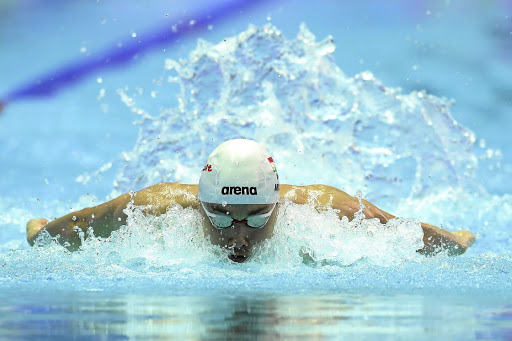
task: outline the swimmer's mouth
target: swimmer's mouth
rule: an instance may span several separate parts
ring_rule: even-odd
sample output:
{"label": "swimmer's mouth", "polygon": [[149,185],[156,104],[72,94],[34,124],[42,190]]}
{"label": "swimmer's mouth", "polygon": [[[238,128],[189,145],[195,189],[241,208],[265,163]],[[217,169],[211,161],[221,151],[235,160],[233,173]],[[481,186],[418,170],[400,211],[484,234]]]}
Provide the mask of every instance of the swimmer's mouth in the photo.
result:
{"label": "swimmer's mouth", "polygon": [[248,257],[243,255],[230,254],[229,257],[230,260],[234,262],[241,263],[245,261]]}

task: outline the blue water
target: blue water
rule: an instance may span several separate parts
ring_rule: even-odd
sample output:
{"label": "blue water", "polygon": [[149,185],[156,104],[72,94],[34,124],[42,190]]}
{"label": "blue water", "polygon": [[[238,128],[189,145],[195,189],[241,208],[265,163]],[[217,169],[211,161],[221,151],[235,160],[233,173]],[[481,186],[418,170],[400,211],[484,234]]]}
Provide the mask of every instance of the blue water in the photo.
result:
{"label": "blue water", "polygon": [[[297,337],[383,339],[509,339],[511,335],[512,278],[510,181],[512,155],[509,150],[510,98],[511,9],[504,1],[485,4],[455,2],[343,5],[323,0],[314,8],[297,3],[263,4],[215,26],[200,36],[189,35],[175,45],[150,51],[128,65],[97,73],[49,98],[9,103],[0,117],[0,289],[0,333],[4,338],[83,337],[138,338],[174,335],[188,338]],[[90,238],[79,252],[71,253],[45,240],[30,249],[24,238],[26,220],[37,217],[52,218],[161,181],[197,182],[204,161],[216,145],[235,136],[259,140],[272,152],[284,184],[326,183],[363,196],[387,211],[403,217],[384,226],[374,221],[340,221],[334,213],[286,203],[280,208],[275,237],[259,246],[254,258],[243,264],[232,264],[222,252],[203,239],[198,212],[175,207],[162,217],[145,217],[136,209],[129,212],[128,227],[113,234],[108,241]],[[116,2],[47,5],[38,2],[2,3],[0,26],[2,48],[0,94],[43,72],[137,35],[186,13],[182,7],[160,4],[117,7]],[[418,219],[453,230],[468,229],[477,236],[477,243],[462,256],[425,258],[414,251],[422,245]],[[190,4],[189,12],[201,7],[199,2]],[[24,11],[21,5],[29,5],[38,11]]]}

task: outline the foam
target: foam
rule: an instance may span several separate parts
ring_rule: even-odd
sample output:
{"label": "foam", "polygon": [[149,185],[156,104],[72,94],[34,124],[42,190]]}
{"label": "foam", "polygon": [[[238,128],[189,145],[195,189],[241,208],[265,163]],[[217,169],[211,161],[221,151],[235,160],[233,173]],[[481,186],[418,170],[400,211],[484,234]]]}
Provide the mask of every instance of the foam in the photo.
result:
{"label": "foam", "polygon": [[[331,37],[318,42],[304,25],[295,39],[288,40],[273,26],[253,27],[218,44],[201,41],[187,59],[166,62],[164,69],[171,86],[179,85],[178,106],[158,110],[158,103],[145,109],[122,89],[123,101],[139,116],[140,133],[133,149],[94,174],[80,178],[84,182],[109,169],[117,172],[113,195],[165,181],[196,183],[209,153],[221,142],[238,136],[262,142],[273,154],[282,182],[296,184],[323,183],[335,186],[353,194],[359,190],[378,206],[403,217],[383,225],[375,220],[339,220],[333,210],[318,212],[313,208],[285,202],[280,205],[275,237],[258,247],[253,258],[241,265],[229,261],[225,252],[211,245],[202,237],[201,218],[196,211],[175,206],[161,217],[146,217],[139,208],[129,208],[127,225],[107,239],[88,238],[79,252],[70,253],[56,243],[48,242],[31,249],[25,241],[24,222],[38,216],[56,217],[85,206],[96,205],[99,200],[89,196],[80,198],[74,203],[59,201],[40,203],[0,198],[0,248],[0,286],[5,287],[71,288],[78,290],[134,290],[138,288],[177,293],[201,293],[206,289],[230,292],[238,290],[297,292],[311,290],[358,292],[362,290],[457,291],[486,289],[497,293],[510,291],[511,243],[509,224],[512,213],[509,194],[491,195],[483,179],[504,176],[499,164],[499,154],[480,144],[472,132],[454,121],[450,113],[452,102],[420,92],[405,93],[382,84],[368,71],[352,77],[345,75],[329,54],[336,48]],[[422,246],[419,222],[415,218],[451,229],[468,228],[479,236],[476,244],[461,257],[423,257],[414,251]]]}

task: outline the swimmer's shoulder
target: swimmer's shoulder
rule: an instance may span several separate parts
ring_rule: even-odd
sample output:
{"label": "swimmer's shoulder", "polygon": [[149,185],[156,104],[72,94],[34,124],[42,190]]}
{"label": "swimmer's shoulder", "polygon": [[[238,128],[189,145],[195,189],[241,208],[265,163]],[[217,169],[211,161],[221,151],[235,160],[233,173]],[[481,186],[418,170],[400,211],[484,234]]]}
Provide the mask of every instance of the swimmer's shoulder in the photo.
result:
{"label": "swimmer's shoulder", "polygon": [[280,198],[289,200],[298,204],[303,204],[307,203],[307,197],[308,199],[307,190],[307,186],[300,186],[285,184],[281,184],[280,187]]}
{"label": "swimmer's shoulder", "polygon": [[314,184],[302,186],[282,184],[280,187],[280,195],[281,199],[287,199],[299,204],[311,203],[313,199],[314,201],[320,197],[328,196],[334,198],[338,200],[354,200],[353,197],[338,188],[327,185],[319,184]]}
{"label": "swimmer's shoulder", "polygon": [[198,208],[198,200],[197,196],[198,192],[198,185],[190,184],[186,184],[167,182],[169,183],[160,183],[143,189],[135,194],[133,198],[135,205],[150,205],[158,209],[157,211],[165,212],[168,207],[174,204],[178,204],[185,208],[188,207]]}
{"label": "swimmer's shoulder", "polygon": [[198,196],[197,195],[198,191],[198,184],[186,184],[171,182],[164,182],[166,183],[161,183],[145,188],[137,193],[148,192],[154,194],[167,194],[172,192],[181,193],[186,193]]}

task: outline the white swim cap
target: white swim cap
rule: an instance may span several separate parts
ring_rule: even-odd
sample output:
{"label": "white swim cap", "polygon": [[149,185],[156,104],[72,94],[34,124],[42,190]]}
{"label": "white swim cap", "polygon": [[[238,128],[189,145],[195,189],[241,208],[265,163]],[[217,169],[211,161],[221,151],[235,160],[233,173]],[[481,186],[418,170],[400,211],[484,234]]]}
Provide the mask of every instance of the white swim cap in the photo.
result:
{"label": "white swim cap", "polygon": [[272,158],[262,145],[252,140],[242,139],[235,139],[224,142],[213,151],[209,157],[200,177],[198,197],[200,201],[209,203],[232,204],[267,204],[279,202],[279,177]]}

